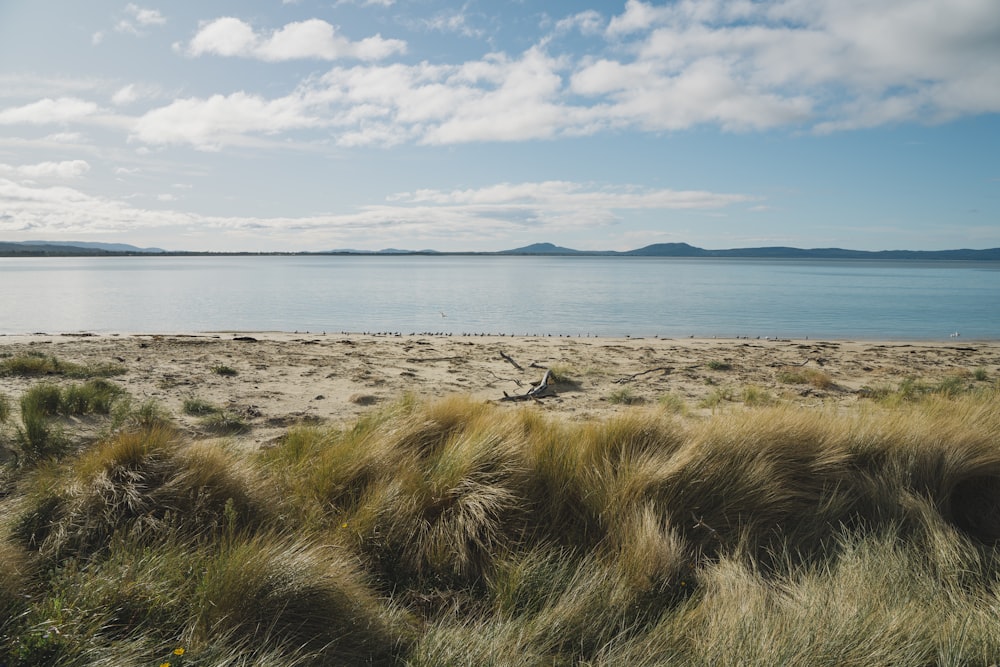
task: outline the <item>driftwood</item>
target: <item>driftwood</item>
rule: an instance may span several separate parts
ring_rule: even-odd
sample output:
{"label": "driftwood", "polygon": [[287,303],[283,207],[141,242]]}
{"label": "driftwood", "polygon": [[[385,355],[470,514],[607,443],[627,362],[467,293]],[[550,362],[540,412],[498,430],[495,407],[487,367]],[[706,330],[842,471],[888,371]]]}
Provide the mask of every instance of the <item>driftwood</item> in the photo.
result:
{"label": "driftwood", "polygon": [[523,370],[523,368],[512,358],[508,355],[502,351],[499,351],[500,357],[512,365],[518,370]]}
{"label": "driftwood", "polygon": [[504,392],[504,397],[499,400],[504,401],[512,401],[537,400],[543,397],[550,396],[555,394],[553,387],[548,383],[551,376],[551,370],[547,370],[541,382],[530,389],[524,394],[510,395]]}
{"label": "driftwood", "polygon": [[664,366],[646,370],[632,375],[614,380],[614,383],[621,384],[625,384],[641,376],[659,371],[662,371],[664,375],[671,373],[674,369],[668,366]]}
{"label": "driftwood", "polygon": [[495,373],[493,371],[489,371],[492,376],[497,380],[505,382],[513,382],[519,387],[523,386],[523,383],[519,379],[515,378],[508,378],[499,376]]}

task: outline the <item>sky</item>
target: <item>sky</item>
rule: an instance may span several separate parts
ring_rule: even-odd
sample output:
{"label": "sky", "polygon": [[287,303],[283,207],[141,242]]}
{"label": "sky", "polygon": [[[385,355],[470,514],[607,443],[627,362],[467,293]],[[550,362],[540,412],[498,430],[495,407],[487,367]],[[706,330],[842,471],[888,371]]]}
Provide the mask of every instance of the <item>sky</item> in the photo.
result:
{"label": "sky", "polygon": [[623,250],[676,241],[712,249],[761,246],[836,247],[868,250],[1000,247],[1000,4],[995,0],[678,0],[674,1],[520,0],[218,0],[210,2],[73,0],[0,0],[0,239],[123,243],[171,250],[266,251],[381,250],[496,251],[544,241],[584,250]]}

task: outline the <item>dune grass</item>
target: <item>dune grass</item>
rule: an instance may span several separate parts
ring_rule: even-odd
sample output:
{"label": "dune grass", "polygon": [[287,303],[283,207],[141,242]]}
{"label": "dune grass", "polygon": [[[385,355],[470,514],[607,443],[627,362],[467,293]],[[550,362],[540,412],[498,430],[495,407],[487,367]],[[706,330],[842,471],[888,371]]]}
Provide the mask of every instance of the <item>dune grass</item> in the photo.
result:
{"label": "dune grass", "polygon": [[59,376],[76,379],[105,378],[125,373],[126,369],[122,364],[110,363],[87,365],[64,361],[53,355],[48,355],[38,352],[33,352],[4,358],[0,358],[0,375],[10,375],[26,377]]}
{"label": "dune grass", "polygon": [[459,397],[424,404],[411,397],[367,415],[348,428],[295,427],[276,445],[251,453],[218,443],[191,441],[161,420],[127,420],[88,447],[13,472],[0,504],[0,664],[162,664],[182,647],[184,665],[579,665],[988,665],[1000,660],[1000,596],[1000,394],[990,389],[922,392],[900,401],[868,400],[851,412],[777,404],[748,392],[712,417],[681,416],[662,406],[634,409],[600,423],[553,419],[532,408],[509,410]]}

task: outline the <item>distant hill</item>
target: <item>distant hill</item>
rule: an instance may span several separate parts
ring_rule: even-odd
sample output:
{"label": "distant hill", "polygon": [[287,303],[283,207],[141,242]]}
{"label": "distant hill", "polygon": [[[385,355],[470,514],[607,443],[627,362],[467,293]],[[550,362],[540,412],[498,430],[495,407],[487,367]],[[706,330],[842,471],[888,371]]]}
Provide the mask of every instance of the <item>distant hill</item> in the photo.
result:
{"label": "distant hill", "polygon": [[0,242],[0,255],[5,256],[99,256],[119,254],[108,251],[94,248],[84,248],[76,246],[48,244],[34,244],[11,242]]}
{"label": "distant hill", "polygon": [[167,252],[159,248],[140,248],[129,244],[74,241],[60,241],[56,242],[44,241],[26,241],[21,243],[22,245],[37,246],[48,246],[80,248],[105,251],[115,253],[142,253],[157,254]]}
{"label": "distant hill", "polygon": [[1000,261],[1000,248],[979,250],[965,249],[934,251],[891,250],[883,251],[865,251],[836,248],[804,249],[789,247],[766,247],[711,250],[702,249],[683,243],[669,243],[667,244],[656,244],[620,254],[633,256],[686,257],[757,258],[788,259],[896,259],[919,260],[963,260]]}
{"label": "distant hill", "polygon": [[576,250],[555,245],[551,243],[537,243],[522,247],[509,250],[501,251],[495,254],[514,255],[559,255],[582,254],[593,254],[588,252]]}
{"label": "distant hill", "polygon": [[683,243],[659,243],[628,251],[583,251],[548,243],[537,243],[513,249],[496,252],[441,252],[429,249],[415,251],[387,248],[378,251],[342,249],[313,252],[224,252],[168,251],[158,248],[141,248],[127,244],[84,242],[54,242],[46,241],[6,242],[0,241],[0,256],[105,256],[165,254],[170,255],[313,255],[336,254],[377,255],[520,255],[644,257],[707,258],[815,259],[927,260],[980,261],[1000,261],[1000,248],[984,249],[960,249],[933,251],[898,250],[868,251],[833,248],[803,249],[783,246],[709,250]]}
{"label": "distant hill", "polygon": [[659,243],[628,251],[580,251],[553,245],[549,243],[539,243],[521,248],[505,251],[497,254],[543,254],[556,255],[579,254],[612,256],[698,258],[716,257],[721,258],[814,259],[875,259],[1000,261],[1000,248],[986,249],[964,249],[933,251],[896,250],[878,251],[865,251],[836,248],[804,249],[789,247],[764,247],[708,250],[685,243]]}

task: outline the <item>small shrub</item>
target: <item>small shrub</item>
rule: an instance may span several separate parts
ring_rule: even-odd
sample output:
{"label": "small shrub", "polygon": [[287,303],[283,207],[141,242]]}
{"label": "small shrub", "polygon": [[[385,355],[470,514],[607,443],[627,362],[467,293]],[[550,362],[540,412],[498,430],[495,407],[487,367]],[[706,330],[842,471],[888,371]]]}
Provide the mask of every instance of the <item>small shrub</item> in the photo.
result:
{"label": "small shrub", "polygon": [[973,379],[980,381],[984,381],[988,380],[988,374],[986,369],[982,367],[973,370]]}
{"label": "small shrub", "polygon": [[182,409],[185,414],[193,416],[200,416],[209,415],[219,411],[217,407],[206,401],[193,397],[184,400]]}
{"label": "small shrub", "polygon": [[956,376],[951,376],[941,381],[933,388],[933,392],[937,393],[949,398],[953,398],[967,392],[969,388],[966,382],[962,377]]}
{"label": "small shrub", "polygon": [[200,424],[210,432],[220,435],[234,435],[246,432],[250,428],[248,423],[239,415],[229,411],[218,410],[205,416],[200,420]]}
{"label": "small shrub", "polygon": [[61,403],[61,395],[57,386],[46,384],[33,386],[21,399],[21,426],[17,429],[16,443],[24,460],[29,463],[60,455],[65,449],[66,441],[59,429],[50,423],[49,417],[58,414]]}
{"label": "small shrub", "polygon": [[683,397],[673,393],[667,393],[659,398],[658,402],[661,407],[672,414],[682,414],[686,412],[687,407],[683,398]]}
{"label": "small shrub", "polygon": [[711,370],[720,371],[727,371],[732,369],[732,365],[728,362],[715,360],[712,360],[707,363],[707,367]]}
{"label": "small shrub", "polygon": [[828,389],[834,386],[832,378],[824,372],[817,369],[794,367],[784,367],[777,374],[777,380],[782,383],[787,384],[808,384],[818,389]]}
{"label": "small shrub", "polygon": [[711,392],[699,402],[700,407],[709,408],[714,409],[719,406],[724,402],[731,401],[733,400],[733,394],[732,389],[725,387],[719,387]]}
{"label": "small shrub", "polygon": [[112,417],[110,428],[111,432],[127,427],[136,427],[148,429],[156,427],[167,427],[171,425],[171,418],[169,412],[154,399],[150,399],[137,406],[126,396],[115,402],[111,413]]}
{"label": "small shrub", "polygon": [[634,394],[631,389],[627,387],[624,387],[613,392],[608,398],[609,402],[618,405],[636,405],[644,402],[643,398]]}
{"label": "small shrub", "polygon": [[745,386],[742,392],[742,398],[745,405],[750,406],[763,406],[775,404],[775,399],[764,389],[755,385]]}
{"label": "small shrub", "polygon": [[47,383],[34,385],[21,398],[22,415],[26,412],[47,417],[59,414],[62,404],[62,395],[58,386]]}
{"label": "small shrub", "polygon": [[98,378],[89,381],[82,385],[73,385],[63,390],[61,402],[61,411],[67,414],[81,415],[88,414],[110,414],[114,402],[124,394],[124,390],[105,379]]}
{"label": "small shrub", "polygon": [[230,366],[224,365],[218,365],[212,368],[212,372],[218,375],[225,377],[232,377],[238,375],[238,371]]}

